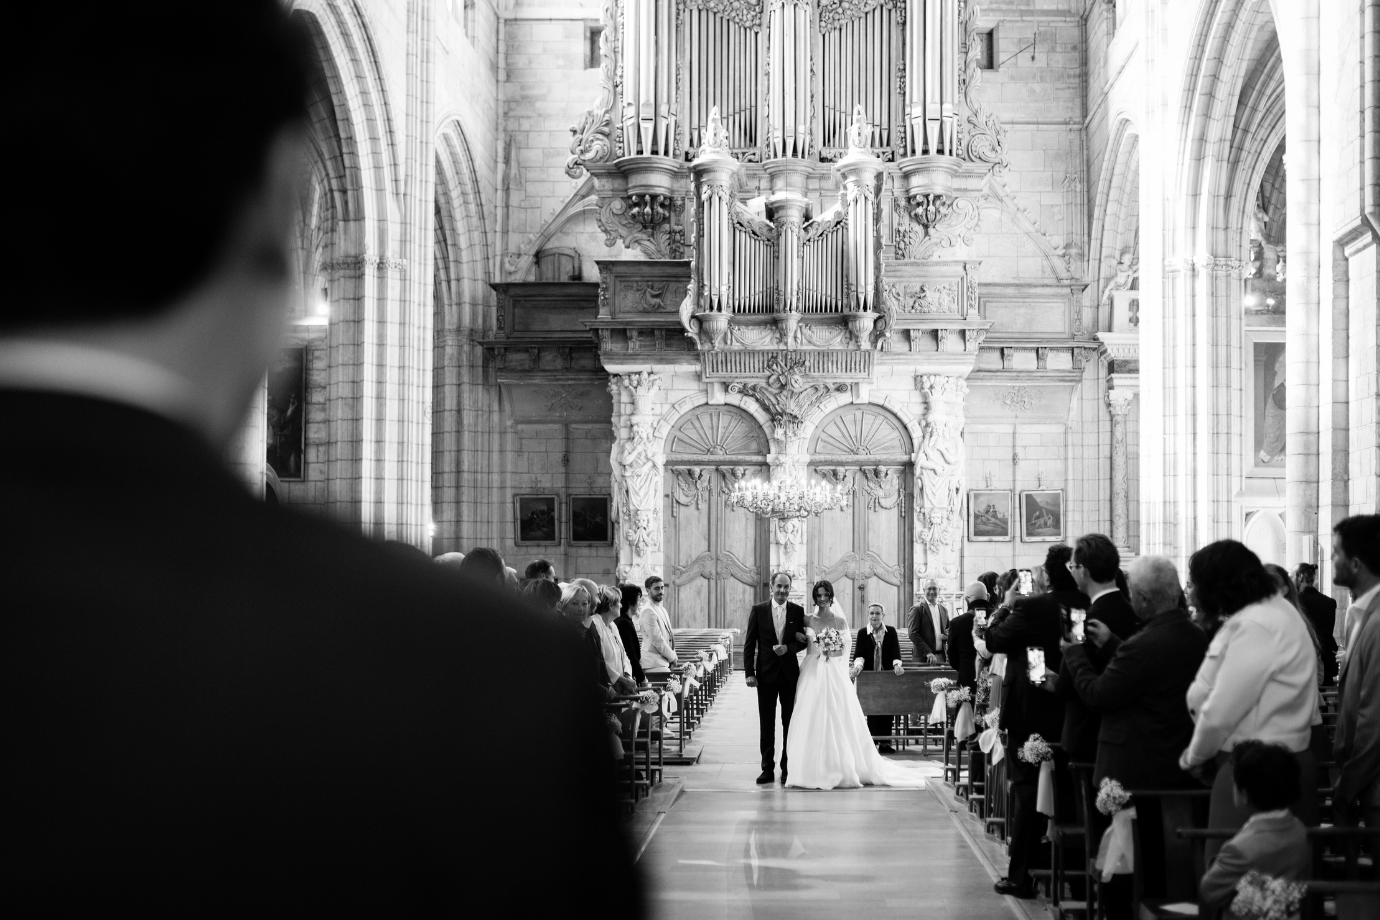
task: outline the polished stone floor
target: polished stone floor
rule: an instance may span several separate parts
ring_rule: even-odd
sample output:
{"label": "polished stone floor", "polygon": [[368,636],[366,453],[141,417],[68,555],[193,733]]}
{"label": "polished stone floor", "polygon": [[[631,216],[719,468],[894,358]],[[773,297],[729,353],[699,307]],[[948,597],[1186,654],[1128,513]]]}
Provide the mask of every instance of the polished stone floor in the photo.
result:
{"label": "polished stone floor", "polygon": [[[758,732],[755,694],[736,671],[694,739],[703,746],[698,764],[666,770],[682,787],[650,834],[639,842],[657,920],[716,920],[720,918],[769,918],[851,920],[869,918],[999,918],[1007,920],[1026,916],[1012,910],[1015,903],[994,893],[991,853],[984,862],[983,843],[963,828],[964,814],[951,815],[943,797],[926,788],[815,791],[756,786]],[[915,763],[917,774],[938,778],[938,766],[915,755],[894,758]]]}

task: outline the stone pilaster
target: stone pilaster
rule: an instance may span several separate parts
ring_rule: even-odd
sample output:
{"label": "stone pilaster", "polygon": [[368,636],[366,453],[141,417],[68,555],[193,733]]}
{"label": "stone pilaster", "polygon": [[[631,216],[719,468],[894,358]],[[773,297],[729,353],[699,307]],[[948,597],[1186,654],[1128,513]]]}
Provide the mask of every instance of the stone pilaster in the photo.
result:
{"label": "stone pilaster", "polygon": [[1111,416],[1112,434],[1111,477],[1112,481],[1112,540],[1125,553],[1130,551],[1130,535],[1129,530],[1130,512],[1128,443],[1128,430],[1127,421],[1134,392],[1127,390],[1111,390],[1106,394]]}
{"label": "stone pilaster", "polygon": [[620,581],[641,583],[650,572],[659,572],[663,565],[662,524],[662,498],[665,455],[654,428],[659,412],[652,399],[663,383],[659,375],[649,371],[611,376],[608,386],[613,399],[614,443],[611,454],[612,483],[617,559],[616,573]]}
{"label": "stone pilaster", "polygon": [[916,386],[925,400],[921,442],[913,458],[916,478],[916,516],[914,532],[914,588],[916,597],[922,596],[924,583],[933,578],[944,591],[960,591],[963,505],[966,482],[966,459],[963,439],[964,401],[968,391],[967,382],[960,377],[922,374],[916,377]]}

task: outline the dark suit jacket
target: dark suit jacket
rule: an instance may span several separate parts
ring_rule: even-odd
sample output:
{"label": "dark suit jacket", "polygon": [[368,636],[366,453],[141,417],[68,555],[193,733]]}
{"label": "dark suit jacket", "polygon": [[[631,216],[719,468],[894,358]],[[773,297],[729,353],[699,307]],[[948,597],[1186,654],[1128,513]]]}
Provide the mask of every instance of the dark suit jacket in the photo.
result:
{"label": "dark suit jacket", "polygon": [[976,694],[976,659],[977,655],[974,642],[973,628],[975,613],[971,610],[953,618],[950,622],[946,650],[947,663],[958,672],[958,682],[963,686],[969,687],[972,692]]}
{"label": "dark suit jacket", "polygon": [[[923,600],[911,608],[908,620],[908,634],[912,642],[914,659],[923,662],[927,654],[941,654],[941,636],[936,635],[928,601]],[[950,619],[948,610],[942,603],[935,603],[939,609],[941,626],[946,634]]]}
{"label": "dark suit jacket", "polygon": [[1323,594],[1311,585],[1299,594],[1301,606],[1312,624],[1321,644],[1325,679],[1330,684],[1336,682],[1338,667],[1336,659],[1337,644],[1334,634],[1337,606],[1336,600]]}
{"label": "dark suit jacket", "polygon": [[[1064,722],[1061,743],[1071,760],[1077,762],[1091,762],[1096,758],[1098,741],[1099,719],[1097,714],[1088,710],[1074,688],[1066,658],[1060,671],[1058,691],[1065,704]],[[1119,591],[1101,596],[1085,610],[1087,620],[1098,620],[1108,627],[1115,636],[1123,640],[1130,638],[1140,627],[1140,623],[1128,601]],[[1101,649],[1090,643],[1085,646],[1088,659],[1099,674],[1111,658],[1111,644]]]}
{"label": "dark suit jacket", "polygon": [[[873,663],[875,644],[869,626],[858,631],[854,645],[853,658],[863,658],[862,670],[873,670]],[[882,647],[883,670],[890,669],[893,662],[901,659],[901,655],[898,635],[894,627],[885,626]]]}
{"label": "dark suit jacket", "polygon": [[562,617],[575,640],[581,644],[581,653],[578,658],[578,667],[583,679],[593,679],[596,699],[605,699],[611,683],[603,657],[601,640],[597,631],[592,624],[584,626]]}
{"label": "dark suit jacket", "polygon": [[1070,647],[1064,659],[1077,694],[1088,708],[1101,716],[1094,783],[1109,775],[1128,789],[1191,787],[1197,782],[1178,767],[1178,759],[1192,738],[1194,726],[1187,709],[1186,694],[1207,652],[1208,636],[1179,608],[1152,617],[1130,640],[1107,642],[1113,656],[1100,675],[1094,667],[1085,645]]}
{"label": "dark suit jacket", "polygon": [[[7,518],[0,541],[5,593],[0,629],[1,733],[5,740],[6,906],[62,914],[462,914],[473,909],[476,877],[497,891],[524,891],[523,913],[608,912],[609,916],[642,915],[640,882],[616,814],[608,734],[577,644],[565,626],[493,587],[472,582],[412,552],[392,552],[331,522],[255,501],[196,434],[138,409],[86,398],[0,391],[0,504]],[[515,712],[541,718],[556,753],[542,796],[513,794],[496,752],[512,737]],[[570,853],[598,852],[619,882],[590,887],[588,866]],[[491,638],[496,621],[511,644],[494,655]],[[529,856],[542,866],[543,885],[532,886]]]}
{"label": "dark suit jacket", "polygon": [[1059,598],[1052,594],[1019,598],[1008,611],[1000,611],[986,631],[986,643],[989,651],[1008,655],[999,725],[1008,732],[1010,746],[1013,750],[1023,744],[1031,734],[1038,733],[1048,741],[1057,742],[1062,728],[1063,704],[1056,694],[1031,684],[1028,677],[1027,648],[1039,646],[1043,651],[1046,667],[1057,672],[1061,661],[1059,642],[1063,634],[1062,607]]}
{"label": "dark suit jacket", "polygon": [[640,644],[637,634],[635,625],[626,614],[621,614],[615,620],[625,650],[630,660],[633,677],[640,685],[644,679],[644,673],[640,663]]}
{"label": "dark suit jacket", "polygon": [[772,649],[777,644],[770,601],[752,606],[745,632],[744,657],[745,677],[757,679],[760,684],[768,686],[783,680],[794,683],[799,675],[799,664],[795,655],[807,646],[795,637],[805,632],[804,608],[787,601],[787,616],[783,639],[788,651],[779,657]]}

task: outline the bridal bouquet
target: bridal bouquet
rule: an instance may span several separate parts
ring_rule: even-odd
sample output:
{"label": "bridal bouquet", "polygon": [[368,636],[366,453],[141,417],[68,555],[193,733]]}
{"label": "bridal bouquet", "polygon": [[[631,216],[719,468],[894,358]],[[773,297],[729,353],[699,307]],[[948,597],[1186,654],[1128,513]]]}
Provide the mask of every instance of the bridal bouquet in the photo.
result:
{"label": "bridal bouquet", "polygon": [[1047,742],[1038,734],[1032,734],[1022,746],[1018,752],[1019,759],[1034,766],[1053,759],[1052,750]]}
{"label": "bridal bouquet", "polygon": [[955,689],[958,685],[954,680],[946,678],[936,678],[930,682],[930,688],[933,693],[946,693]]}
{"label": "bridal bouquet", "polygon": [[991,710],[983,716],[983,723],[986,729],[990,729],[998,727],[1001,713],[1000,707]]}
{"label": "bridal bouquet", "polygon": [[841,653],[844,648],[844,640],[839,630],[835,628],[831,627],[820,631],[818,635],[818,641],[822,651],[827,655],[830,653]]}
{"label": "bridal bouquet", "polygon": [[1107,777],[1102,780],[1096,798],[1096,807],[1099,812],[1108,816],[1112,816],[1129,804],[1132,796],[1114,779]]}
{"label": "bridal bouquet", "polygon": [[1266,875],[1254,870],[1246,873],[1237,886],[1236,895],[1231,905],[1231,912],[1237,916],[1256,920],[1286,920],[1297,915],[1306,890],[1306,885]]}

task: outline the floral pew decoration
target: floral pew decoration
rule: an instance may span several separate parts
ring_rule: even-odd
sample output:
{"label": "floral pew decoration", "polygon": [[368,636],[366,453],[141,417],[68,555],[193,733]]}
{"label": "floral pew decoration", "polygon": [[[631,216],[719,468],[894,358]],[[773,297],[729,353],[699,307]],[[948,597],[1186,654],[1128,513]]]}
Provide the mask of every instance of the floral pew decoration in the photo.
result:
{"label": "floral pew decoration", "polygon": [[995,766],[1003,760],[1005,755],[1004,748],[1000,740],[1000,707],[988,711],[982,718],[984,729],[980,734],[978,742],[980,750],[989,756],[991,765]]}
{"label": "floral pew decoration", "polygon": [[1290,920],[1299,916],[1299,911],[1308,887],[1304,884],[1266,875],[1255,869],[1247,872],[1237,884],[1235,897],[1231,904],[1231,913],[1246,920]]}
{"label": "floral pew decoration", "polygon": [[683,687],[679,678],[673,675],[668,678],[661,699],[661,711],[663,716],[668,718],[676,713],[679,708],[678,700]]}
{"label": "floral pew decoration", "polygon": [[950,709],[955,713],[952,719],[954,739],[960,743],[975,733],[975,723],[972,705],[972,695],[969,688],[959,686],[954,680],[947,678],[937,678],[930,682],[930,688],[936,697],[934,706],[929,717],[931,722],[939,723],[948,720]]}
{"label": "floral pew decoration", "polygon": [[1039,768],[1036,807],[1037,812],[1051,818],[1054,816],[1054,771],[1053,752],[1048,742],[1038,733],[1030,736],[1017,752],[1017,759]]}
{"label": "floral pew decoration", "polygon": [[1096,808],[1102,814],[1112,818],[1111,826],[1103,835],[1094,864],[1103,882],[1110,881],[1115,874],[1131,874],[1134,869],[1134,850],[1132,824],[1136,816],[1136,809],[1130,806],[1132,796],[1114,779],[1105,776],[1100,784],[1096,799]]}

